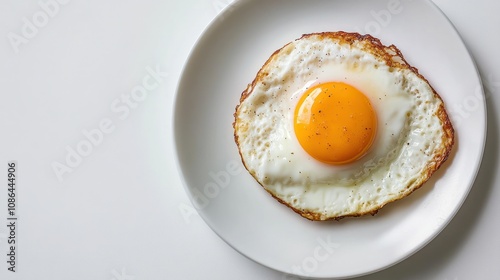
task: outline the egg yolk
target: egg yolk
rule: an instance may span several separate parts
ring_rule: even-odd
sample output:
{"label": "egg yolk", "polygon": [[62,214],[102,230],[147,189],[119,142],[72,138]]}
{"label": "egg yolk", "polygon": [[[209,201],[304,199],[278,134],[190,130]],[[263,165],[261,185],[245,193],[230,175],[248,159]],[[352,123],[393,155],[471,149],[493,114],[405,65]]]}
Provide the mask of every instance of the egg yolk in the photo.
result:
{"label": "egg yolk", "polygon": [[374,110],[368,98],[361,92],[352,86],[341,82],[328,82],[309,88],[300,99],[295,109],[294,122],[294,130],[300,144],[309,155],[322,162],[330,164],[344,164],[352,162],[360,158],[368,151],[374,140],[377,128],[377,118]]}

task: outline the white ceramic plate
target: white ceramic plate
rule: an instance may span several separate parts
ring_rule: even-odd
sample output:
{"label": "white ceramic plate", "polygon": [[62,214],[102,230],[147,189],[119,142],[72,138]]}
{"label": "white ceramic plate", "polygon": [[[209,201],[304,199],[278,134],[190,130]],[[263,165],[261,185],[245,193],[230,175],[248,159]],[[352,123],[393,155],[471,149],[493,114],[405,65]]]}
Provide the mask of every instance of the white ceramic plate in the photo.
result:
{"label": "white ceramic plate", "polygon": [[[403,260],[427,244],[448,224],[468,194],[479,168],[485,141],[486,126],[484,96],[476,68],[460,37],[447,19],[431,1],[378,0],[324,1],[281,0],[277,1],[243,0],[232,4],[210,24],[195,46],[184,69],[178,88],[174,120],[174,131],[180,168],[185,181],[186,190],[205,221],[229,245],[254,261],[287,274],[321,278],[331,277],[336,278],[351,277],[375,272]],[[277,49],[306,33],[337,30],[354,31],[373,34],[387,44],[395,44],[403,53],[409,63],[418,68],[440,94],[444,100],[456,127],[456,144],[448,161],[423,187],[409,197],[386,206],[374,217],[348,218],[338,222],[311,222],[296,214],[270,197],[243,168],[233,138],[233,113],[242,92],[269,56]]]}

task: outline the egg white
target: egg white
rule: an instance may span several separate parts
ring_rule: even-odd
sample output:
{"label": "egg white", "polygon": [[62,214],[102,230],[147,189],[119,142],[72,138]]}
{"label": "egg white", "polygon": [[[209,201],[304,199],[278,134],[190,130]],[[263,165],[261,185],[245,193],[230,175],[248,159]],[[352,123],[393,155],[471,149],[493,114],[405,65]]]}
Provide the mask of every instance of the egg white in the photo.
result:
{"label": "egg white", "polygon": [[[429,84],[409,69],[395,69],[376,56],[355,45],[341,44],[332,40],[326,41],[313,37],[297,40],[286,46],[269,62],[263,78],[246,90],[251,93],[240,105],[237,112],[235,130],[239,143],[240,152],[246,167],[259,183],[274,196],[301,212],[319,213],[322,219],[367,213],[399,197],[420,175],[432,159],[434,150],[440,146],[443,132],[440,120],[433,114],[442,102],[435,96]],[[295,136],[293,123],[295,108],[299,99],[309,87],[322,83],[335,81],[349,84],[355,87],[368,97],[377,115],[378,127],[374,143],[366,155],[353,163],[342,165],[332,165],[319,162],[304,151]]]}

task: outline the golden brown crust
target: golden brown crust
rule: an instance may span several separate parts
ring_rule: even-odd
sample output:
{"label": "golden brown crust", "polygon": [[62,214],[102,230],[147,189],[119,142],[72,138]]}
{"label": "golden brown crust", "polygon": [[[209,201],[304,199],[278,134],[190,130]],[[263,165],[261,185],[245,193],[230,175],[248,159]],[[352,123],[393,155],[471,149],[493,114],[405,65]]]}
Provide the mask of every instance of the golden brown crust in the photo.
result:
{"label": "golden brown crust", "polygon": [[[435,153],[435,156],[424,171],[421,177],[406,187],[406,192],[394,199],[374,207],[368,211],[352,214],[325,218],[319,213],[312,212],[305,210],[297,209],[281,199],[264,187],[261,182],[257,179],[256,175],[251,172],[250,173],[261,186],[273,197],[281,203],[287,206],[303,217],[313,221],[332,220],[340,220],[347,217],[358,217],[366,215],[375,215],[383,207],[389,203],[399,200],[409,195],[421,187],[448,158],[454,144],[454,130],[443,103],[441,103],[436,113],[436,115],[442,123],[442,128],[444,132],[442,139],[443,145],[441,149]],[[432,90],[435,97],[442,101],[439,95],[430,84],[427,79],[420,74],[417,68],[413,67],[407,63],[399,49],[395,45],[385,46],[377,38],[367,35],[339,31],[337,32],[328,32],[305,34],[298,40],[313,36],[318,36],[322,39],[329,38],[336,40],[341,44],[351,44],[362,42],[361,50],[362,49],[374,55],[381,60],[385,62],[388,66],[400,69],[408,69],[414,73],[428,84]],[[258,72],[255,78],[242,93],[240,99],[240,104],[249,96],[258,81],[269,74],[266,71],[267,67],[279,52],[291,44],[289,43],[274,52],[264,64]],[[234,136],[242,162],[246,169],[249,170],[243,158],[239,145],[239,140],[236,131],[238,112],[240,105],[237,105],[234,113],[235,121],[233,122]]]}

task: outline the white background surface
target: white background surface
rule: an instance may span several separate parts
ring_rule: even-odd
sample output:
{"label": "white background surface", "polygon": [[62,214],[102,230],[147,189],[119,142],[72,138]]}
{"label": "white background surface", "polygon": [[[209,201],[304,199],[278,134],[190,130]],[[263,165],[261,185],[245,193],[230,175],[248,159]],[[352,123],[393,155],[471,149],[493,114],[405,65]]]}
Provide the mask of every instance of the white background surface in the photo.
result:
{"label": "white background surface", "polygon": [[[7,262],[0,262],[0,279],[283,279],[282,274],[263,267],[241,256],[215,235],[194,211],[181,183],[173,154],[171,117],[176,86],[183,64],[196,40],[206,26],[230,0],[147,1],[67,1],[62,4],[41,24],[16,49],[9,40],[9,33],[22,34],[25,19],[31,21],[43,10],[37,1],[9,1],[0,3],[0,58],[0,87],[3,100],[0,104],[2,138],[0,142],[0,165],[13,159],[18,161],[18,273],[7,272]],[[500,40],[495,34],[500,23],[496,13],[500,8],[500,3],[487,1],[434,1],[455,25],[477,63],[486,90],[488,110],[488,136],[484,160],[476,182],[466,202],[448,227],[431,243],[412,257],[386,270],[359,279],[434,279],[438,280],[497,279],[500,273],[500,223],[498,219],[500,195],[498,171],[498,109],[500,105],[500,55],[497,51]],[[113,131],[104,134],[91,151],[58,180],[52,166],[56,162],[65,163],[69,148],[75,150],[86,138],[81,130],[94,131],[107,119]],[[152,87],[141,101],[126,101],[135,87],[141,85],[149,75]],[[6,221],[6,185],[0,189],[0,225]],[[0,260],[7,254],[7,227],[0,226]],[[131,164],[125,169],[120,167],[123,160]],[[155,78],[150,73],[156,71],[162,72]],[[458,100],[453,106],[460,106],[464,101]]]}

